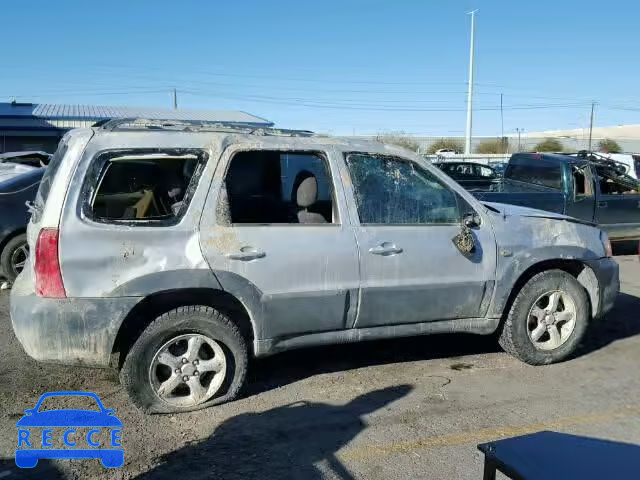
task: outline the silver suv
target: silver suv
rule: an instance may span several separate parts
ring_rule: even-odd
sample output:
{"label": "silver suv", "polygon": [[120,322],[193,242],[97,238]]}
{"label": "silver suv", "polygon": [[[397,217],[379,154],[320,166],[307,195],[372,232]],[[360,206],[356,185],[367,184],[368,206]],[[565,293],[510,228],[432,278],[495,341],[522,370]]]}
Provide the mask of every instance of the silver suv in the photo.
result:
{"label": "silver suv", "polygon": [[119,368],[121,381],[136,405],[149,412],[172,412],[192,410],[234,399],[245,382],[248,359],[300,347],[447,332],[497,333],[504,349],[529,364],[546,364],[564,359],[576,350],[590,321],[611,309],[619,287],[617,265],[610,257],[610,242],[599,229],[569,217],[515,206],[481,203],[443,173],[407,151],[377,143],[237,125],[112,121],[98,128],[73,130],[63,139],[41,183],[27,234],[32,257],[10,293],[13,330],[28,354],[40,361]]}

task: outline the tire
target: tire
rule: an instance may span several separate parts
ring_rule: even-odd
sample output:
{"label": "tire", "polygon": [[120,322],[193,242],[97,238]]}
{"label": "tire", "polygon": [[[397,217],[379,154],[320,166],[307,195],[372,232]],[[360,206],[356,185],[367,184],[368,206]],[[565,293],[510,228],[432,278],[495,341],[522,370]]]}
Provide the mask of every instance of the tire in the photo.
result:
{"label": "tire", "polygon": [[28,252],[27,236],[23,233],[11,238],[4,247],[0,255],[0,272],[9,282],[13,282],[16,278],[21,270],[21,268],[17,269],[14,263],[15,255],[20,255],[22,250],[26,248]]}
{"label": "tire", "polygon": [[[248,357],[247,342],[236,325],[224,314],[214,308],[203,306],[187,306],[175,309],[157,318],[145,329],[129,351],[120,373],[120,380],[134,404],[146,413],[174,413],[191,411],[230,401],[237,397],[246,380]],[[198,351],[199,366],[190,360],[191,340],[197,337],[203,342]],[[163,387],[158,386],[171,379],[181,383],[174,389],[170,389],[167,395],[162,395]],[[198,401],[185,397],[187,391],[190,398],[201,388],[216,390],[209,396],[209,390]],[[205,369],[205,364],[217,360],[218,372],[197,372],[198,368]],[[165,365],[161,352],[169,353],[170,362]],[[202,358],[208,349],[212,352],[208,360]],[[177,358],[181,361],[171,367],[166,367]],[[169,375],[166,380],[159,378],[160,374]],[[188,351],[176,354],[184,346]],[[197,381],[198,389],[192,389],[192,385]],[[207,375],[211,378],[207,388],[206,379]],[[182,383],[179,378],[189,379]]]}
{"label": "tire", "polygon": [[[499,336],[499,343],[506,352],[531,365],[545,365],[565,360],[575,352],[586,332],[590,317],[590,305],[587,293],[574,277],[561,270],[549,270],[536,275],[527,282],[518,293],[502,326]],[[556,314],[547,315],[548,308],[553,308],[551,299],[547,302],[547,307],[535,311],[535,307],[545,304],[545,298],[550,299],[552,292],[558,292],[561,300],[556,302],[558,308],[565,310],[557,313],[561,315],[569,312],[568,316],[563,318],[570,318],[572,308],[576,317],[571,329],[570,320],[566,322],[555,320]],[[559,341],[554,342],[551,336],[553,325],[549,326],[544,322],[554,322],[560,332]],[[535,327],[539,327],[543,333],[537,342],[533,340],[539,336]]]}

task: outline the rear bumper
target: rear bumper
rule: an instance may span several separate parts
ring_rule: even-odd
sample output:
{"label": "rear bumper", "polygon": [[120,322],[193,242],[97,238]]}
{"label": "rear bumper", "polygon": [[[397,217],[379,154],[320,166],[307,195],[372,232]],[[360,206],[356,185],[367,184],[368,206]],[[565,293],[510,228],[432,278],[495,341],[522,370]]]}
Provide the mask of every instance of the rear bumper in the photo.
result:
{"label": "rear bumper", "polygon": [[604,258],[594,261],[587,262],[595,274],[598,281],[599,302],[597,311],[594,312],[594,318],[600,318],[610,311],[614,306],[620,288],[619,277],[619,265],[611,258]]}
{"label": "rear bumper", "polygon": [[27,354],[37,361],[94,366],[108,366],[115,339],[119,328],[127,314],[141,298],[137,297],[103,298],[81,298],[59,299],[42,298],[35,295],[31,283],[22,274],[17,280],[11,292],[11,321],[16,336]]}

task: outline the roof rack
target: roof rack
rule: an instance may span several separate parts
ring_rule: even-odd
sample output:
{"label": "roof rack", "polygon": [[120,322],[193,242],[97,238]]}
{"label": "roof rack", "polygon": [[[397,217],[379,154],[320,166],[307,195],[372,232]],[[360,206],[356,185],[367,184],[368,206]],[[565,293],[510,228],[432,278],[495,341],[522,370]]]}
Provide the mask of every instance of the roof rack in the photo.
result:
{"label": "roof rack", "polygon": [[103,120],[95,123],[94,127],[109,131],[129,131],[133,130],[164,131],[205,132],[222,132],[248,134],[270,136],[311,136],[315,135],[313,132],[304,130],[292,130],[275,128],[256,123],[227,122],[192,120],[153,119],[139,118],[120,118]]}

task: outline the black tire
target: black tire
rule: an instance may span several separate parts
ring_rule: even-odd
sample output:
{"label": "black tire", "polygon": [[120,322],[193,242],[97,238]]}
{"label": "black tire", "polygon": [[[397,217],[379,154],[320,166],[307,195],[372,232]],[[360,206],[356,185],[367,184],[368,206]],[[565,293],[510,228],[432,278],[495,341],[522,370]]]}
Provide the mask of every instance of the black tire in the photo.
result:
{"label": "black tire", "polygon": [[[214,308],[203,306],[184,306],[166,313],[156,319],[145,329],[129,351],[127,355],[120,373],[120,380],[134,404],[146,413],[173,413],[198,410],[206,407],[231,401],[237,397],[246,380],[248,357],[247,342],[236,325],[224,314]],[[226,356],[226,367],[225,380],[217,393],[203,403],[191,406],[176,406],[168,403],[155,393],[151,383],[149,372],[153,359],[160,348],[173,338],[189,333],[196,333],[206,336],[220,344]]]}
{"label": "black tire", "polygon": [[10,282],[15,280],[19,273],[16,269],[13,263],[13,258],[14,254],[18,254],[21,248],[26,247],[28,248],[27,237],[24,233],[15,236],[8,241],[0,254],[0,274]]}
{"label": "black tire", "polygon": [[[545,365],[565,360],[575,352],[584,336],[587,329],[590,317],[590,304],[586,290],[581,286],[575,278],[566,272],[559,270],[549,270],[536,275],[527,282],[518,293],[502,326],[499,336],[499,343],[506,352],[526,363],[533,365]],[[551,291],[561,291],[569,295],[574,302],[576,310],[576,322],[573,330],[568,338],[558,347],[552,350],[539,350],[529,336],[528,329],[529,313],[535,302],[542,295]]]}

